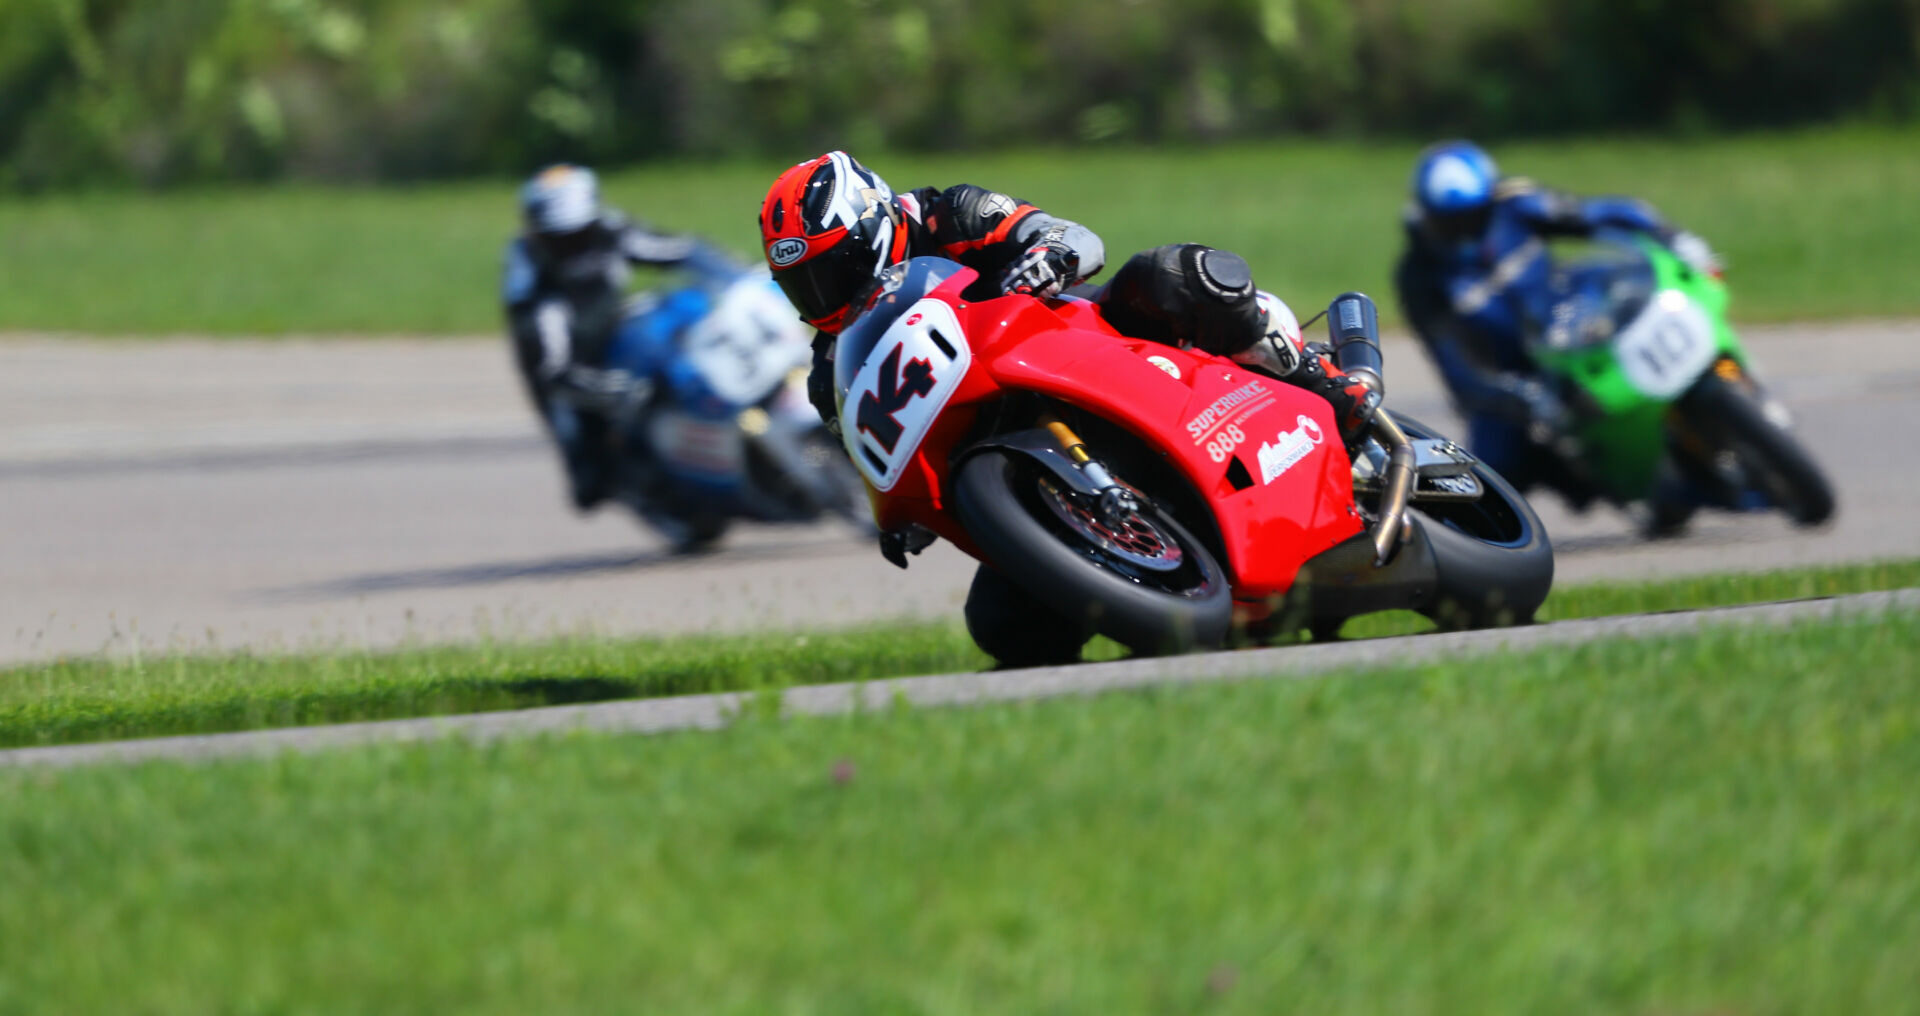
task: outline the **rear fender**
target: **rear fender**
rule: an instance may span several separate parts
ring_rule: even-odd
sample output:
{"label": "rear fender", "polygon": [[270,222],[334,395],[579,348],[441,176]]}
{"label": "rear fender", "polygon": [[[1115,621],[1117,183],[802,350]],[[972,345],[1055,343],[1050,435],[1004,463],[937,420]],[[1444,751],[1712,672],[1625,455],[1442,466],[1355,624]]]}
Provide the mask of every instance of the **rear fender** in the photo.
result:
{"label": "rear fender", "polygon": [[[1172,464],[1208,505],[1218,524],[1238,599],[1259,598],[1286,591],[1302,562],[1364,529],[1353,500],[1350,462],[1340,443],[1330,407],[1323,399],[1220,358],[1113,334],[1083,300],[1048,307],[1034,301],[993,300],[973,306],[969,320],[987,316],[1006,326],[999,334],[1025,336],[976,350],[976,370],[986,370],[997,388],[1032,391],[1088,411],[1127,429]],[[988,333],[983,321],[969,332]]]}

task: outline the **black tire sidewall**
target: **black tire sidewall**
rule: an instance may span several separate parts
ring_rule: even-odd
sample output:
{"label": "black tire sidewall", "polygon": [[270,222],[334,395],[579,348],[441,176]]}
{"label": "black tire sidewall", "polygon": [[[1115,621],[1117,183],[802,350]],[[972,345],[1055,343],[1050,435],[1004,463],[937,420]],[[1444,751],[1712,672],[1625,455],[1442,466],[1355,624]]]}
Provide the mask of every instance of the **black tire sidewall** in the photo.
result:
{"label": "black tire sidewall", "polygon": [[1045,468],[998,449],[983,449],[969,456],[958,469],[953,484],[954,509],[962,525],[994,568],[1058,613],[1086,622],[1093,630],[1145,655],[1218,648],[1225,640],[1232,618],[1231,588],[1223,569],[1197,539],[1163,513],[1148,505],[1154,523],[1170,533],[1206,579],[1207,589],[1198,596],[1184,596],[1142,586],[1090,562],[1029,510],[1016,491],[1022,470],[1038,471]]}
{"label": "black tire sidewall", "polygon": [[1722,440],[1744,445],[1751,454],[1742,456],[1743,465],[1767,470],[1793,491],[1800,504],[1779,506],[1797,524],[1809,526],[1826,522],[1836,507],[1833,488],[1816,462],[1794,435],[1768,420],[1758,404],[1745,392],[1717,376],[1708,373],[1683,398],[1683,409],[1695,427]]}
{"label": "black tire sidewall", "polygon": [[1093,633],[1090,626],[1080,624],[1052,609],[1025,588],[983,563],[977,567],[963,611],[968,632],[979,648],[1005,667],[1025,667],[1067,664],[1079,661],[1083,646]]}

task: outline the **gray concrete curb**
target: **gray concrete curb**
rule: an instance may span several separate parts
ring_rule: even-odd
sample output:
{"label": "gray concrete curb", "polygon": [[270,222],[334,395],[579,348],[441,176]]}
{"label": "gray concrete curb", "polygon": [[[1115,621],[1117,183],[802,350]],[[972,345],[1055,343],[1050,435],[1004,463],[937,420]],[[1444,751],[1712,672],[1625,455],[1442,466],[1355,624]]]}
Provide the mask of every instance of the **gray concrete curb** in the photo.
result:
{"label": "gray concrete curb", "polygon": [[[1266,677],[1299,678],[1341,670],[1370,669],[1439,656],[1459,658],[1580,644],[1603,639],[1641,640],[1684,634],[1715,626],[1769,626],[1920,611],[1920,588],[1825,599],[1559,622],[1534,627],[1425,635],[1001,672],[955,674],[790,688],[781,695],[781,709],[787,714],[826,715],[885,708],[900,702],[916,707],[952,706],[1097,694],[1132,689]],[[18,749],[0,751],[0,767],[64,767],[103,763],[255,757],[285,752],[308,753],[368,744],[416,742],[458,736],[474,742],[573,731],[644,734],[721,729],[753,701],[751,694],[724,693],[453,716]]]}

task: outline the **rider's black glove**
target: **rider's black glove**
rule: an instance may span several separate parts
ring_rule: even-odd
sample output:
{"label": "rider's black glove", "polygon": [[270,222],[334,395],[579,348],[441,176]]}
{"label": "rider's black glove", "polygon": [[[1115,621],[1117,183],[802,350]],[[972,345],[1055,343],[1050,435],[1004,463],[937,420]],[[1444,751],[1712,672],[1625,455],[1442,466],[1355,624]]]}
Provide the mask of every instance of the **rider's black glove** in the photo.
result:
{"label": "rider's black glove", "polygon": [[1006,269],[1000,282],[1002,293],[1018,293],[1042,297],[1054,297],[1078,279],[1079,256],[1075,250],[1058,239],[1048,238],[1035,243]]}

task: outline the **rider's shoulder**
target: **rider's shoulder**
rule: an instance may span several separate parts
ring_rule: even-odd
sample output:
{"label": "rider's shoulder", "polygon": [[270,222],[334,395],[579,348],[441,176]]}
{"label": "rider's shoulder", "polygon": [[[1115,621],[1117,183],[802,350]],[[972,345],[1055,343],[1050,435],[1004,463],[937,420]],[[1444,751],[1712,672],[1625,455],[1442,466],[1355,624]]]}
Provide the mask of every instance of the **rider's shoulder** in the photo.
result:
{"label": "rider's shoulder", "polygon": [[1494,200],[1495,208],[1530,219],[1547,218],[1556,219],[1578,214],[1582,204],[1582,200],[1570,192],[1545,186],[1530,178],[1520,177],[1507,177],[1500,180],[1495,189]]}
{"label": "rider's shoulder", "polygon": [[946,189],[941,195],[941,201],[957,226],[963,229],[983,226],[989,229],[1020,210],[1024,203],[1004,193],[974,184],[964,183]]}

